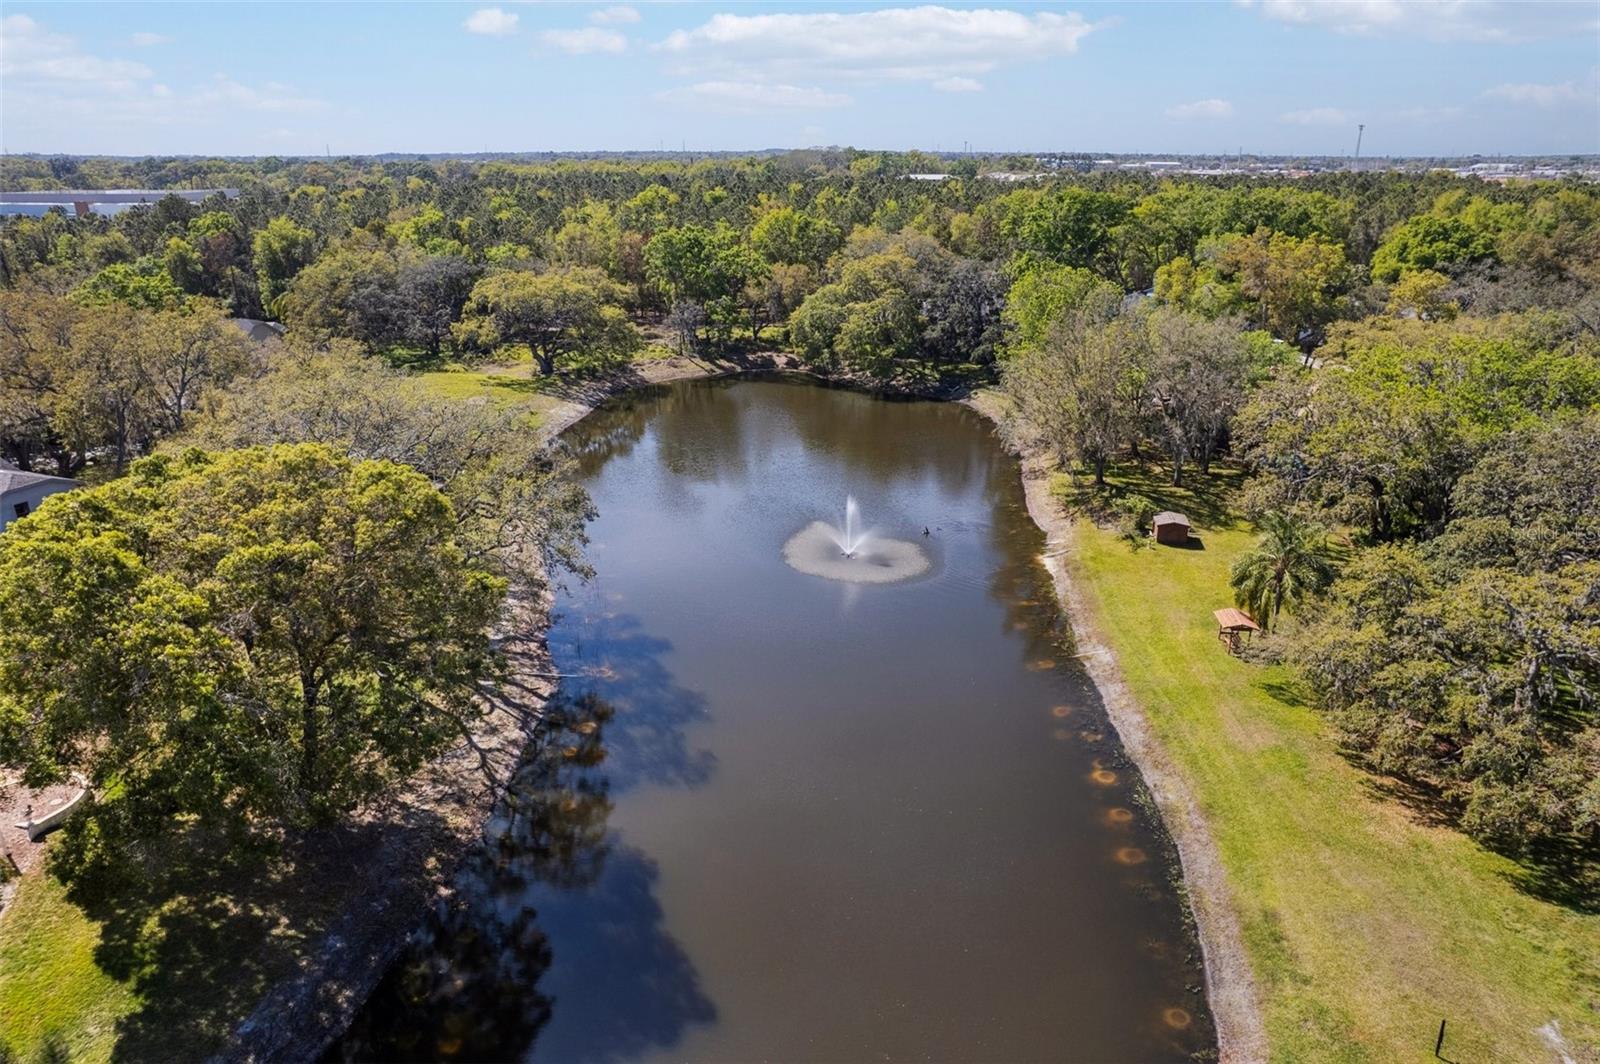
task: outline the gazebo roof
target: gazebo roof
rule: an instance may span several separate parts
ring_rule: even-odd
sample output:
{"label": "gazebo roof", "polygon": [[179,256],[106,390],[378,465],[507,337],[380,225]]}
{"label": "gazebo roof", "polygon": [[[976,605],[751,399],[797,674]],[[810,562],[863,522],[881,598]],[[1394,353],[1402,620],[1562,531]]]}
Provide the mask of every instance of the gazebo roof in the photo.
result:
{"label": "gazebo roof", "polygon": [[1214,615],[1220,627],[1224,630],[1237,630],[1260,631],[1260,626],[1244,612],[1236,608],[1230,607],[1213,611]]}

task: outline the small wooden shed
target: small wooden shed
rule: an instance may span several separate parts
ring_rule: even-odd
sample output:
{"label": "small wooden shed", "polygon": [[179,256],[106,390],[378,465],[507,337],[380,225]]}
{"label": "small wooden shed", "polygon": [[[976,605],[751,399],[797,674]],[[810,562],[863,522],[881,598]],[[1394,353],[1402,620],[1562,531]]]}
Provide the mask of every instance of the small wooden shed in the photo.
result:
{"label": "small wooden shed", "polygon": [[1188,543],[1190,535],[1190,522],[1184,514],[1171,511],[1157,513],[1153,519],[1153,534],[1157,543],[1172,545],[1184,545]]}
{"label": "small wooden shed", "polygon": [[1231,653],[1237,653],[1243,641],[1249,640],[1251,634],[1260,630],[1260,626],[1247,614],[1236,608],[1231,607],[1213,611],[1219,626],[1218,639],[1226,645]]}

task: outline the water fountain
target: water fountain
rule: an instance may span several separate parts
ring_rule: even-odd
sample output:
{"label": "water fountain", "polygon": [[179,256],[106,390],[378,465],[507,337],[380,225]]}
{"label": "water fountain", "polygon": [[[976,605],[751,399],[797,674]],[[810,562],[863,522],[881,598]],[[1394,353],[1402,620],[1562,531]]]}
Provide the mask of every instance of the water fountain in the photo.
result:
{"label": "water fountain", "polygon": [[846,500],[844,528],[840,531],[836,531],[834,538],[843,556],[851,559],[867,538],[868,534],[859,528],[859,507],[853,495],[847,495]]}
{"label": "water fountain", "polygon": [[931,563],[928,553],[917,543],[880,536],[863,525],[859,506],[852,495],[847,495],[843,523],[840,528],[818,519],[796,533],[784,546],[784,560],[798,571],[830,579],[854,583],[891,583],[926,573]]}

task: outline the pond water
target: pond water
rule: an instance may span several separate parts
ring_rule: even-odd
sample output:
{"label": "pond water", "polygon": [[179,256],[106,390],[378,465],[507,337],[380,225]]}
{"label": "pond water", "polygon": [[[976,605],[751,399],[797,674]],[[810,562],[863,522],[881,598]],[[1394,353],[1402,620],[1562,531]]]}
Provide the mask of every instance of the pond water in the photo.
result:
{"label": "pond water", "polygon": [[[1026,514],[1017,465],[975,413],[950,403],[891,402],[787,379],[680,383],[621,398],[567,434],[600,514],[591,528],[594,580],[561,593],[550,642],[565,683],[541,751],[529,760],[481,849],[333,1053],[334,1059],[741,1060],[1182,1060],[1215,1052],[1196,947],[1178,898],[1174,857],[1072,648],[1039,558],[1044,540]],[[927,567],[894,584],[839,582],[786,565],[784,544],[818,519],[839,524],[847,492],[859,500],[862,525],[926,552]]]}

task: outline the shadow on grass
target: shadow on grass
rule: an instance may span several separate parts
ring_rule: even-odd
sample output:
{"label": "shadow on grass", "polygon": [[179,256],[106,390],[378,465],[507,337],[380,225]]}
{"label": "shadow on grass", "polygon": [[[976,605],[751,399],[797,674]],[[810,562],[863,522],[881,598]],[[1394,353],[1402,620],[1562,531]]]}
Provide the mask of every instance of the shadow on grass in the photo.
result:
{"label": "shadow on grass", "polygon": [[1516,863],[1508,878],[1513,884],[1526,893],[1582,914],[1600,914],[1600,854],[1592,847],[1584,851],[1547,846],[1536,846],[1530,854],[1515,856]]}
{"label": "shadow on grass", "polygon": [[1310,694],[1303,683],[1295,680],[1273,679],[1264,679],[1255,686],[1265,694],[1281,704],[1297,708],[1303,708],[1311,704]]}
{"label": "shadow on grass", "polygon": [[1056,495],[1068,508],[1085,514],[1096,520],[1105,520],[1113,515],[1112,505],[1116,499],[1132,495],[1144,496],[1159,510],[1173,510],[1186,514],[1196,529],[1224,529],[1239,526],[1245,520],[1234,504],[1246,476],[1244,469],[1215,463],[1209,474],[1187,469],[1183,485],[1171,485],[1170,466],[1147,462],[1123,461],[1107,469],[1105,486],[1095,486],[1091,473],[1080,469],[1065,477],[1056,487]]}
{"label": "shadow on grass", "polygon": [[403,823],[364,823],[313,833],[281,854],[229,846],[192,828],[143,846],[137,855],[85,868],[67,879],[68,898],[100,926],[101,938],[93,959],[104,972],[133,989],[142,1005],[117,1022],[113,1061],[200,1059],[217,1050],[273,983],[294,971],[370,875],[369,858],[379,850],[401,844],[426,854],[444,829],[433,814],[412,809],[402,815]]}
{"label": "shadow on grass", "polygon": [[[1503,874],[1520,892],[1581,914],[1600,914],[1600,852],[1570,840],[1537,841],[1525,846],[1499,847],[1480,840],[1479,844],[1513,862]],[[1428,827],[1461,833],[1461,806],[1431,786],[1377,773],[1358,751],[1342,746],[1339,754],[1362,772],[1362,787],[1374,800],[1401,805],[1415,823]]]}

